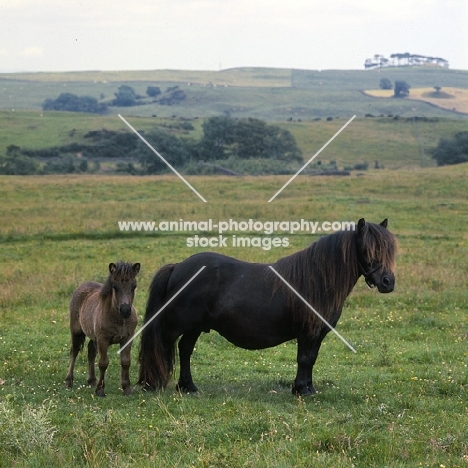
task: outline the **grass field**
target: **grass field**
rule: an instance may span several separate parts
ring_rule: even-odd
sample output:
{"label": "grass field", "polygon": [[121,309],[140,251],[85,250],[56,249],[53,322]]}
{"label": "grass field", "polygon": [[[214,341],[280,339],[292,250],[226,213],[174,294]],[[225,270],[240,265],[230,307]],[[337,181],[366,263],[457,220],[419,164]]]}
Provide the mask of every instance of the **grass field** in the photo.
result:
{"label": "grass field", "polygon": [[241,68],[217,71],[152,70],[138,71],[47,73],[0,74],[0,109],[11,110],[40,110],[45,99],[58,97],[60,93],[69,92],[80,96],[88,95],[104,101],[112,99],[119,86],[124,84],[133,87],[137,94],[145,96],[147,87],[157,85],[164,91],[167,87],[177,85],[188,97],[177,105],[168,106],[151,103],[127,108],[110,107],[107,113],[149,117],[155,115],[166,118],[174,116],[190,118],[204,118],[217,115],[228,115],[239,118],[254,117],[270,121],[303,120],[332,117],[349,118],[353,115],[363,116],[369,113],[376,115],[396,114],[406,117],[418,115],[464,119],[464,116],[420,102],[416,103],[410,100],[386,101],[377,100],[363,94],[362,90],[377,88],[381,78],[406,81],[413,88],[438,86],[467,89],[467,71],[432,68],[396,67],[379,70],[302,70],[259,68]]}
{"label": "grass field", "polygon": [[[334,160],[339,169],[365,163],[372,167],[376,164],[389,169],[434,166],[430,153],[441,138],[453,138],[455,133],[466,129],[466,115],[461,113],[465,108],[467,71],[432,68],[396,67],[379,70],[303,70],[259,68],[242,68],[218,71],[152,70],[140,71],[100,71],[57,73],[32,73],[0,74],[0,156],[5,155],[8,146],[15,145],[25,149],[47,148],[74,143],[90,143],[83,137],[88,131],[101,129],[130,131],[116,115],[121,113],[137,130],[146,131],[158,127],[194,141],[201,139],[203,119],[214,116],[228,115],[234,118],[254,117],[271,122],[292,132],[307,162],[353,115],[358,116],[340,139],[336,140],[319,159],[326,164]],[[58,97],[60,93],[69,92],[80,96],[88,95],[104,102],[111,100],[119,87],[124,84],[133,87],[137,94],[145,96],[147,87],[157,85],[164,91],[167,87],[177,86],[186,93],[187,98],[176,105],[162,105],[143,99],[144,105],[122,108],[110,107],[104,116],[64,112],[42,112],[42,105],[45,99]],[[456,102],[446,99],[436,99],[447,103],[446,109],[434,106],[430,99],[379,99],[365,94],[363,90],[376,88],[382,78],[407,81],[414,90],[440,86],[445,90],[457,90]],[[115,171],[116,161],[99,161],[103,172]],[[180,124],[188,119],[195,129],[180,131]],[[302,165],[292,166],[288,170],[297,170]]]}
{"label": "grass field", "polygon": [[[434,162],[431,157],[431,149],[436,147],[440,138],[452,138],[455,133],[466,129],[466,121],[443,118],[413,121],[403,118],[396,120],[390,116],[372,118],[357,117],[340,137],[336,139],[318,159],[325,164],[335,160],[339,168],[365,162],[372,168],[375,161],[387,168],[405,168],[427,166],[433,166]],[[92,116],[78,113],[58,112],[48,112],[44,114],[38,111],[0,111],[0,155],[5,154],[8,145],[16,145],[26,149],[48,148],[77,142],[90,143],[83,137],[88,131],[101,129],[130,131],[117,116]],[[298,121],[274,123],[288,130],[293,134],[303,154],[304,161],[310,159],[350,118],[342,118],[331,121]],[[174,132],[183,138],[200,139],[202,134],[202,119],[191,120],[194,130],[189,132],[173,130],[182,121],[177,118],[159,118],[129,117],[123,114],[130,123],[139,131],[147,131],[157,127],[167,131]]]}
{"label": "grass field", "polygon": [[[466,228],[468,164],[438,169],[368,171],[364,175],[341,178],[298,177],[271,203],[266,202],[286,181],[287,177],[191,177],[190,182],[209,202],[204,204],[175,176],[137,178],[120,176],[0,177],[2,264],[0,272],[0,467],[78,466],[245,467],[462,467],[468,465],[467,273],[468,236]],[[187,233],[162,234],[119,231],[117,221],[204,220],[298,220],[302,218],[316,221],[355,220],[363,217],[376,223],[388,216],[390,228],[399,239],[396,292],[386,296],[367,289],[361,278],[345,305],[338,329],[359,351],[354,355],[332,334],[325,341],[315,369],[316,395],[299,400],[289,392],[295,372],[295,343],[288,343],[268,350],[253,352],[233,347],[215,332],[201,336],[192,360],[194,378],[201,391],[197,397],[175,394],[173,381],[164,393],[145,393],[136,388],[133,396],[125,398],[120,392],[117,348],[111,355],[105,399],[97,398],[86,384],[84,353],[77,360],[74,390],[66,390],[63,383],[68,365],[69,336],[66,309],[74,288],[85,280],[104,280],[108,263],[120,259],[143,263],[135,302],[141,318],[144,312],[148,286],[154,272],[165,263],[179,261],[201,249],[186,247]],[[269,262],[305,247],[318,236],[302,234],[288,235],[290,247],[270,249],[228,247],[217,251],[249,261]],[[138,340],[133,349],[132,382],[137,378]]]}
{"label": "grass field", "polygon": [[[449,87],[437,92],[432,88],[422,88],[410,89],[410,95],[407,99],[426,102],[441,108],[458,112],[468,114],[468,90],[459,88]],[[369,90],[365,93],[374,97],[391,98],[393,95],[393,90],[383,90]]]}

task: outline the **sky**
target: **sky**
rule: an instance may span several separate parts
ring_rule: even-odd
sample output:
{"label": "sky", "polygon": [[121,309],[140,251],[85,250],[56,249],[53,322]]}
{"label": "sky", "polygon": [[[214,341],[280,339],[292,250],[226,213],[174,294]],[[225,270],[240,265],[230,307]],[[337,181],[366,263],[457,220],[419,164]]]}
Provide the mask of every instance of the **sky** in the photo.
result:
{"label": "sky", "polygon": [[218,70],[239,67],[273,67],[317,70],[334,69],[364,69],[364,60],[378,54],[388,57],[393,53],[409,53],[445,58],[453,69],[468,70],[468,0],[206,0],[0,0],[0,72],[29,71],[134,70],[169,69],[194,70]]}

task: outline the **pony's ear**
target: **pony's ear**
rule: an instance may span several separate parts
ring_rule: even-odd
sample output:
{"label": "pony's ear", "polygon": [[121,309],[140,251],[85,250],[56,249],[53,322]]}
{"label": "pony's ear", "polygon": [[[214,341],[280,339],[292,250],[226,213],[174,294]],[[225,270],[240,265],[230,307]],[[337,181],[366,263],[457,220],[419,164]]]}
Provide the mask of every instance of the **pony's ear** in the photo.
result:
{"label": "pony's ear", "polygon": [[136,276],[138,274],[140,270],[140,265],[141,267],[140,263],[134,263],[132,267],[133,270]]}
{"label": "pony's ear", "polygon": [[116,270],[116,266],[115,263],[110,263],[109,266],[109,271],[112,275]]}
{"label": "pony's ear", "polygon": [[388,219],[387,218],[383,220],[380,224],[380,226],[384,226],[382,227],[387,228],[388,223]]}
{"label": "pony's ear", "polygon": [[358,222],[357,230],[359,235],[362,235],[364,232],[366,222],[365,224],[365,218],[361,218]]}

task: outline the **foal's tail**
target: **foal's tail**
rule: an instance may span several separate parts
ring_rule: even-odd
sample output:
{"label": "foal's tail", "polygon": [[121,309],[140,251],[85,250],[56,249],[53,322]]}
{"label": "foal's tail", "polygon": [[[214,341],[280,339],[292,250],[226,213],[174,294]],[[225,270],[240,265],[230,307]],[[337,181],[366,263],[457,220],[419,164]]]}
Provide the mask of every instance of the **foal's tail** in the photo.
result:
{"label": "foal's tail", "polygon": [[175,264],[169,264],[162,267],[155,275],[150,286],[150,291],[144,321],[145,327],[142,332],[139,357],[140,367],[138,383],[148,390],[157,390],[164,389],[167,385],[171,377],[175,359],[175,347],[173,343],[167,348],[164,343],[164,311],[152,320],[151,319],[164,305],[166,301],[166,295],[167,285],[174,268]]}

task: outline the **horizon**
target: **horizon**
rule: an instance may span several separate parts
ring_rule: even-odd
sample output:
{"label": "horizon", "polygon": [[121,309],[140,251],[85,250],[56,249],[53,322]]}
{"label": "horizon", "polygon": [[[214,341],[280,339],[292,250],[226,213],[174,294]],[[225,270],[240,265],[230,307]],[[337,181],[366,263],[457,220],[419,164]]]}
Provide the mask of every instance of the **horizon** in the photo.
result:
{"label": "horizon", "polygon": [[370,69],[363,68],[329,68],[325,69],[309,68],[285,67],[251,66],[239,66],[226,68],[215,70],[187,68],[152,68],[130,69],[110,69],[56,70],[4,70],[0,69],[0,74],[45,74],[90,73],[114,73],[137,72],[166,71],[195,72],[220,73],[232,70],[245,69],[286,70],[298,70],[320,72],[328,72],[333,71],[337,72],[358,71],[367,71],[387,69],[419,68],[448,70],[456,72],[459,71],[463,72],[468,71],[468,69],[458,69],[450,67],[446,68],[435,65],[390,65],[385,67],[378,67]]}
{"label": "horizon", "polygon": [[403,51],[444,58],[454,70],[468,70],[468,3],[437,0],[395,0],[389,4],[376,3],[371,0],[355,0],[351,5],[344,0],[338,0],[332,3],[326,0],[297,0],[286,7],[281,0],[243,0],[233,3],[220,0],[160,0],[156,5],[150,0],[136,0],[130,3],[119,0],[82,0],[72,4],[51,0],[45,4],[40,0],[0,0],[0,61],[3,73],[140,70],[178,70],[217,71],[235,68],[275,68],[309,70],[363,70],[365,61],[378,53],[386,57],[395,52]]}

